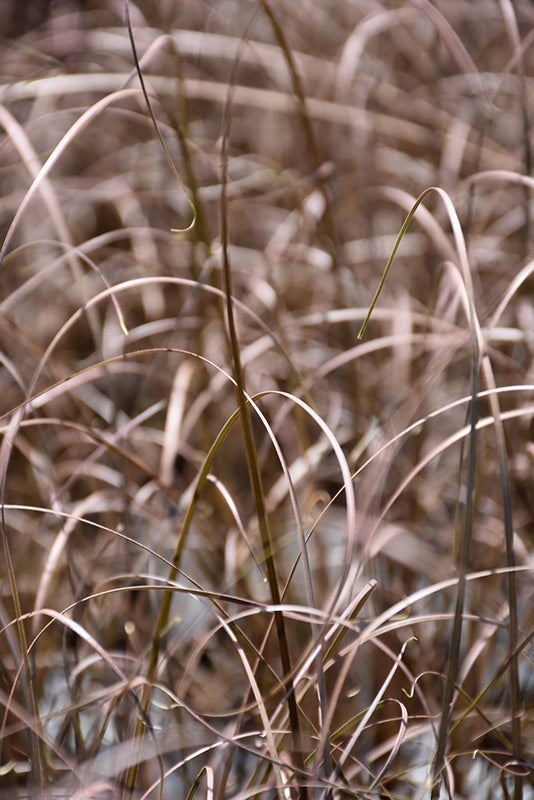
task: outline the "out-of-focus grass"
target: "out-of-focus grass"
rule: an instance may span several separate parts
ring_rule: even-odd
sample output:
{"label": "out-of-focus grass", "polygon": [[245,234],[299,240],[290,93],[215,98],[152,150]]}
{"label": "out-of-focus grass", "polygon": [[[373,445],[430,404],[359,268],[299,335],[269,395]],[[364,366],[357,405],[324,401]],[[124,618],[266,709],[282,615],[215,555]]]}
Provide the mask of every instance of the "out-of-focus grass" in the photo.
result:
{"label": "out-of-focus grass", "polygon": [[[1,4],[0,191],[1,525],[4,551],[0,605],[1,784],[5,796],[140,797],[280,798],[533,797],[532,526],[533,303],[531,131],[534,11],[527,1],[360,2],[156,3],[130,5],[132,30],[157,126],[197,213],[193,227],[191,207],[166,158],[140,88],[122,4],[65,0],[25,5],[6,0]],[[431,187],[402,238],[363,339],[357,337],[400,230],[418,197]]]}

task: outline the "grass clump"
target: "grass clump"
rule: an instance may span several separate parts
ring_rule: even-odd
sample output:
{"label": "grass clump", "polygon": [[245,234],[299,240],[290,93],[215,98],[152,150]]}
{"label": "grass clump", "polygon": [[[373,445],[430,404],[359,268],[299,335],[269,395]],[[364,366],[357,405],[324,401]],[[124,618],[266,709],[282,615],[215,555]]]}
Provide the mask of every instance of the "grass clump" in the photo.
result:
{"label": "grass clump", "polygon": [[305,2],[120,4],[69,0],[19,9],[14,0],[4,0],[0,90],[2,234],[0,279],[2,595],[0,599],[1,790],[6,797],[267,798],[531,798],[533,790],[532,444],[533,380],[531,106],[533,12],[529,2]]}

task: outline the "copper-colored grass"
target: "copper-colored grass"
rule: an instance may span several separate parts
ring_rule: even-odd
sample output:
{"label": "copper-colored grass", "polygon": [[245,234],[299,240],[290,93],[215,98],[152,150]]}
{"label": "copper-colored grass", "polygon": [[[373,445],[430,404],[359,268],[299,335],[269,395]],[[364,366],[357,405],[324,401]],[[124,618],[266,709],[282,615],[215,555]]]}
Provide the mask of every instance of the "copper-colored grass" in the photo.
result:
{"label": "copper-colored grass", "polygon": [[534,729],[532,543],[534,444],[532,153],[533,9],[529,1],[356,0],[125,4],[70,0],[27,4],[2,0],[0,22],[5,37],[0,52],[0,523],[3,545],[0,608],[0,797],[273,798],[534,798]]}

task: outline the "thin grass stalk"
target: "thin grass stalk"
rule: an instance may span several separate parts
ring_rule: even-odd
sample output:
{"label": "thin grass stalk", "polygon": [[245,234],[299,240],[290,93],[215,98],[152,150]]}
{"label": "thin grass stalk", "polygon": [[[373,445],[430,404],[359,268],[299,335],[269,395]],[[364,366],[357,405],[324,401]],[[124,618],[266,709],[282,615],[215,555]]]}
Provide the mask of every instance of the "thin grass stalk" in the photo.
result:
{"label": "thin grass stalk", "polygon": [[187,795],[186,800],[193,800],[197,793],[197,790],[203,778],[206,780],[206,800],[212,800],[214,795],[214,779],[213,770],[208,767],[203,767],[198,774]]}
{"label": "thin grass stalk", "polygon": [[357,336],[358,340],[362,339],[364,335],[373,312],[381,293],[392,265],[405,233],[414,217],[417,210],[424,200],[433,190],[433,188],[429,188],[420,195],[412,206],[402,225],[388,260],[379,284]]}
{"label": "thin grass stalk", "polygon": [[[286,398],[295,405],[305,410],[326,436],[338,461],[343,479],[343,490],[346,496],[347,514],[347,539],[342,570],[333,596],[330,601],[328,612],[328,619],[317,633],[312,628],[311,636],[319,642],[315,663],[319,709],[320,747],[311,783],[315,784],[319,772],[324,771],[326,775],[331,774],[332,769],[329,727],[325,722],[329,715],[329,707],[324,670],[325,657],[324,651],[330,616],[334,614],[336,606],[346,584],[352,558],[354,546],[355,512],[355,501],[349,468],[342,450],[333,433],[315,410],[296,397],[280,391],[275,394]],[[298,529],[300,552],[287,578],[286,584],[281,593],[281,599],[284,598],[298,564],[302,558],[303,563],[309,604],[312,609],[316,607],[307,548],[307,543],[312,532],[308,536],[304,536],[302,525],[289,471],[284,468]],[[270,434],[272,442],[282,464],[283,457],[276,439]]]}
{"label": "thin grass stalk", "polygon": [[[512,743],[514,756],[520,764],[522,747],[521,740],[519,665],[516,653],[517,649],[519,624],[517,606],[517,594],[515,570],[515,557],[513,543],[514,536],[511,493],[506,443],[496,384],[490,359],[486,352],[486,345],[476,315],[472,298],[472,290],[466,285],[468,302],[471,309],[472,335],[475,339],[480,361],[479,371],[483,373],[493,417],[502,496],[506,555],[509,572],[507,576],[507,584],[509,611],[510,685],[512,725]],[[514,774],[514,800],[521,800],[523,793],[523,780],[521,774]],[[464,271],[468,277],[468,270]]]}
{"label": "thin grass stalk", "polygon": [[477,426],[479,414],[478,392],[479,384],[478,353],[477,359],[473,353],[471,378],[472,394],[470,412],[470,428],[468,442],[468,459],[465,508],[461,533],[461,546],[458,563],[458,578],[453,627],[438,736],[437,745],[432,767],[432,775],[431,800],[439,799],[441,780],[449,737],[449,726],[459,662],[463,619],[472,536],[477,458]]}
{"label": "thin grass stalk", "polygon": [[[184,89],[182,76],[178,74],[178,85],[181,90],[179,98],[181,121],[173,120],[173,126],[177,134],[187,178],[189,191],[193,206],[196,212],[196,222],[192,229],[197,242],[201,242],[204,246],[207,254],[211,255],[211,242],[205,210],[198,189],[198,183],[194,167],[192,154],[189,145],[188,122],[189,118],[188,107],[188,99]],[[197,257],[196,248],[193,246],[193,278],[199,281],[200,273]],[[173,39],[173,50],[175,46]]]}
{"label": "thin grass stalk", "polygon": [[[276,39],[289,69],[294,91],[297,99],[300,118],[317,176],[325,163],[315,135],[308,108],[308,104],[305,93],[292,52],[280,23],[270,4],[265,0],[260,0],[263,9],[269,21]],[[325,202],[325,218],[331,243],[334,273],[339,265],[339,256],[337,252],[337,238],[331,200],[325,180],[320,182],[320,190]]]}
{"label": "thin grass stalk", "polygon": [[[228,233],[225,209],[221,212],[222,224],[223,270],[227,295],[227,315],[229,334],[236,381],[236,390],[247,458],[247,462],[253,490],[268,579],[273,605],[280,606],[281,599],[274,557],[274,551],[265,504],[264,494],[247,400],[243,374],[241,369],[239,349],[232,306],[233,294],[230,264],[228,254]],[[274,617],[280,650],[281,663],[284,675],[283,681],[288,703],[294,747],[293,755],[297,769],[304,771],[299,718],[291,675],[292,670],[283,612],[275,610]],[[301,785],[299,795],[302,800],[306,800],[307,794],[305,787]],[[226,205],[225,179],[224,177],[221,207]]]}
{"label": "thin grass stalk", "polygon": [[[240,416],[245,445],[246,456],[253,491],[269,586],[273,605],[279,607],[281,599],[271,534],[265,504],[265,500],[246,392],[245,377],[242,369],[239,343],[233,310],[234,296],[231,265],[228,251],[229,241],[227,185],[228,181],[228,149],[231,114],[231,93],[235,80],[238,59],[236,57],[229,82],[229,94],[224,109],[222,143],[221,205],[220,205],[223,270],[226,298],[226,314]],[[282,611],[274,611],[274,619],[279,645],[284,687],[287,698],[293,744],[293,756],[298,773],[303,774],[304,766],[299,716],[292,678],[292,668],[284,616]],[[301,784],[299,788],[299,800],[307,800],[308,794],[306,787]]]}
{"label": "thin grass stalk", "polygon": [[467,306],[466,310],[470,335],[471,363],[471,398],[466,495],[458,573],[458,580],[452,640],[450,649],[437,746],[432,768],[432,777],[431,800],[438,800],[442,773],[445,767],[445,757],[449,736],[449,729],[456,679],[458,671],[467,580],[472,539],[477,458],[477,430],[479,418],[479,399],[481,336],[475,307],[474,294],[465,243],[459,221],[453,206],[447,194],[438,188],[438,193],[444,201],[453,231],[463,276]]}
{"label": "thin grass stalk", "polygon": [[[513,756],[520,764],[522,760],[521,724],[520,708],[521,704],[518,654],[519,627],[514,545],[514,532],[508,456],[499,401],[489,356],[485,354],[482,360],[482,368],[487,386],[490,391],[489,400],[494,420],[495,437],[503,506],[506,559],[509,570],[507,577],[507,586],[509,610],[509,623],[508,627],[509,637],[510,669],[510,696]],[[514,777],[514,800],[521,800],[523,796],[523,776],[515,772]]]}
{"label": "thin grass stalk", "polygon": [[[184,185],[171,157],[159,128],[147,91],[137,53],[129,11],[129,0],[124,0],[124,12],[134,63],[147,109],[160,144],[173,174],[184,194],[192,212],[192,220],[186,228],[174,232],[183,232],[193,228],[197,218],[197,210]],[[151,694],[150,685],[158,662],[160,637],[166,626],[166,622],[169,613],[171,598],[168,592],[164,597],[161,605],[147,669],[147,680],[143,687],[141,705],[146,714],[150,704]],[[133,791],[136,783],[139,767],[136,758],[135,762],[128,771],[125,782],[125,789],[129,792]],[[144,721],[141,717],[136,724],[135,738],[142,741],[144,730]]]}
{"label": "thin grass stalk", "polygon": [[[441,777],[445,764],[445,756],[449,739],[449,726],[459,662],[463,619],[473,524],[474,499],[477,459],[477,429],[479,418],[480,346],[481,336],[474,303],[474,296],[465,243],[460,224],[453,206],[447,194],[438,187],[431,187],[420,195],[409,212],[403,224],[366,317],[361,327],[358,338],[362,337],[382,289],[401,241],[419,206],[431,192],[436,191],[445,204],[453,231],[464,280],[470,336],[471,356],[471,395],[466,499],[461,537],[461,545],[458,567],[458,578],[453,628],[436,750],[432,766],[432,779],[430,793],[431,800],[437,800],[440,792]],[[420,6],[427,5],[425,0]]]}
{"label": "thin grass stalk", "polygon": [[140,84],[145,103],[155,132],[168,164],[176,181],[179,185],[192,212],[192,219],[187,227],[180,229],[173,229],[173,232],[182,233],[189,231],[195,226],[197,218],[197,210],[191,197],[182,180],[169,152],[154,113],[146,87],[137,53],[129,11],[129,0],[124,0],[124,10],[125,16],[135,68]]}

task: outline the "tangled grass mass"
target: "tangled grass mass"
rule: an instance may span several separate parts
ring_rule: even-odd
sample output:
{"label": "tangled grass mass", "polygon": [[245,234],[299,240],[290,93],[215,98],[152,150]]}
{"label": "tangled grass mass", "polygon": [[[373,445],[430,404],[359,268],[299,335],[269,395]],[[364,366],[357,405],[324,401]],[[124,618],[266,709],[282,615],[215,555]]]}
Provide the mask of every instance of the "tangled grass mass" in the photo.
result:
{"label": "tangled grass mass", "polygon": [[0,11],[0,530],[0,798],[123,800],[367,800],[532,800],[534,796],[534,198],[534,5],[528,0],[90,0],[2,0]]}

